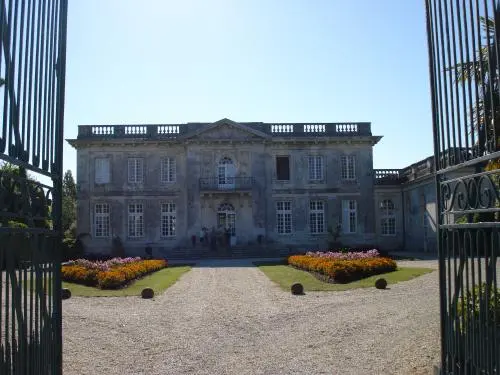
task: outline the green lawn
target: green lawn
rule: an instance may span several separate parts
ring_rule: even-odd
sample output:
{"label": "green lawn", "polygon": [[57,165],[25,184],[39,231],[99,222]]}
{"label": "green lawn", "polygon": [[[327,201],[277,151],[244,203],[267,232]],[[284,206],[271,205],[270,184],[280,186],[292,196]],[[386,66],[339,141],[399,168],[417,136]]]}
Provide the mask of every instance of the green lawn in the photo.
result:
{"label": "green lawn", "polygon": [[63,288],[68,288],[71,290],[72,296],[95,297],[105,297],[116,296],[120,297],[125,296],[140,296],[142,289],[146,287],[149,287],[153,289],[156,295],[161,293],[176,282],[182,275],[192,268],[189,266],[170,266],[161,270],[151,274],[130,284],[129,286],[123,289],[113,290],[104,290],[100,289],[67,282],[63,282]]}
{"label": "green lawn", "polygon": [[292,284],[299,281],[304,287],[304,291],[341,291],[358,288],[374,287],[375,280],[381,277],[386,279],[388,283],[388,288],[397,282],[406,281],[433,271],[435,270],[428,268],[412,268],[408,267],[402,268],[398,268],[396,271],[384,274],[372,276],[361,280],[345,284],[334,284],[321,281],[308,272],[296,269],[287,265],[279,264],[271,265],[262,264],[257,266],[268,277],[274,282],[278,284],[283,289],[289,291]]}

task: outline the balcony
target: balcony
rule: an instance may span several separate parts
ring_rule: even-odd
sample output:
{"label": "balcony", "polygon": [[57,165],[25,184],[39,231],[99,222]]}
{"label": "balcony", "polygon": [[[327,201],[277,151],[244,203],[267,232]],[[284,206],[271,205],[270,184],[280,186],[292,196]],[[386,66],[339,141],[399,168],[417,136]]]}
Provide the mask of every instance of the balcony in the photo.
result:
{"label": "balcony", "polygon": [[252,177],[227,177],[223,178],[215,177],[211,177],[207,178],[200,178],[199,180],[200,192],[238,192],[251,191],[255,183],[255,179]]}

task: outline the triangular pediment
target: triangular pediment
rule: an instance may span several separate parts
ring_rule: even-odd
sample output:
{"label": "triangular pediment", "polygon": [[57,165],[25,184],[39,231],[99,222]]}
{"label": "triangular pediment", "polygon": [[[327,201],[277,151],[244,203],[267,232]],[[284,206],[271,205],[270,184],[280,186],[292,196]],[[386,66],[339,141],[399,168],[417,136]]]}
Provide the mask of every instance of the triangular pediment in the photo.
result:
{"label": "triangular pediment", "polygon": [[186,134],[185,139],[197,139],[232,140],[243,140],[262,139],[269,138],[269,135],[265,133],[240,123],[238,123],[228,119],[223,119],[206,126],[205,126],[199,130],[190,134]]}

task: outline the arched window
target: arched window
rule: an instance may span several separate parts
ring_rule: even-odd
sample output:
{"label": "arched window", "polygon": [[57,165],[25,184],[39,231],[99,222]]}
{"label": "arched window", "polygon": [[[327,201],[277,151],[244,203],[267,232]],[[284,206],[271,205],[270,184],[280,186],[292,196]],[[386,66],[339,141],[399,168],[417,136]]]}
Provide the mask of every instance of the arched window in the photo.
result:
{"label": "arched window", "polygon": [[394,204],[391,199],[386,199],[381,202],[380,206],[381,234],[384,236],[392,236],[396,234],[396,227],[395,208]]}
{"label": "arched window", "polygon": [[235,210],[233,205],[229,203],[225,202],[227,203],[221,203],[218,208],[218,212],[234,212]]}

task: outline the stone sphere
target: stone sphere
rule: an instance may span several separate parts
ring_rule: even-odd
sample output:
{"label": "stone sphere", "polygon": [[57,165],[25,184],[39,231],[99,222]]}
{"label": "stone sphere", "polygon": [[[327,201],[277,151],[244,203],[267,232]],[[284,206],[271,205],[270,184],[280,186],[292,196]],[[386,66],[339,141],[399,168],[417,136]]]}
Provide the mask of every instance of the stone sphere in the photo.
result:
{"label": "stone sphere", "polygon": [[387,285],[387,281],[383,278],[380,278],[375,281],[375,287],[378,289],[385,289]]}
{"label": "stone sphere", "polygon": [[61,296],[63,300],[71,298],[71,293],[70,289],[66,288],[63,288],[61,292]]}
{"label": "stone sphere", "polygon": [[300,295],[304,294],[304,289],[302,284],[300,283],[293,283],[291,287],[291,293],[294,295]]}
{"label": "stone sphere", "polygon": [[150,299],[154,297],[154,292],[152,288],[144,288],[141,293],[142,298],[146,299]]}

